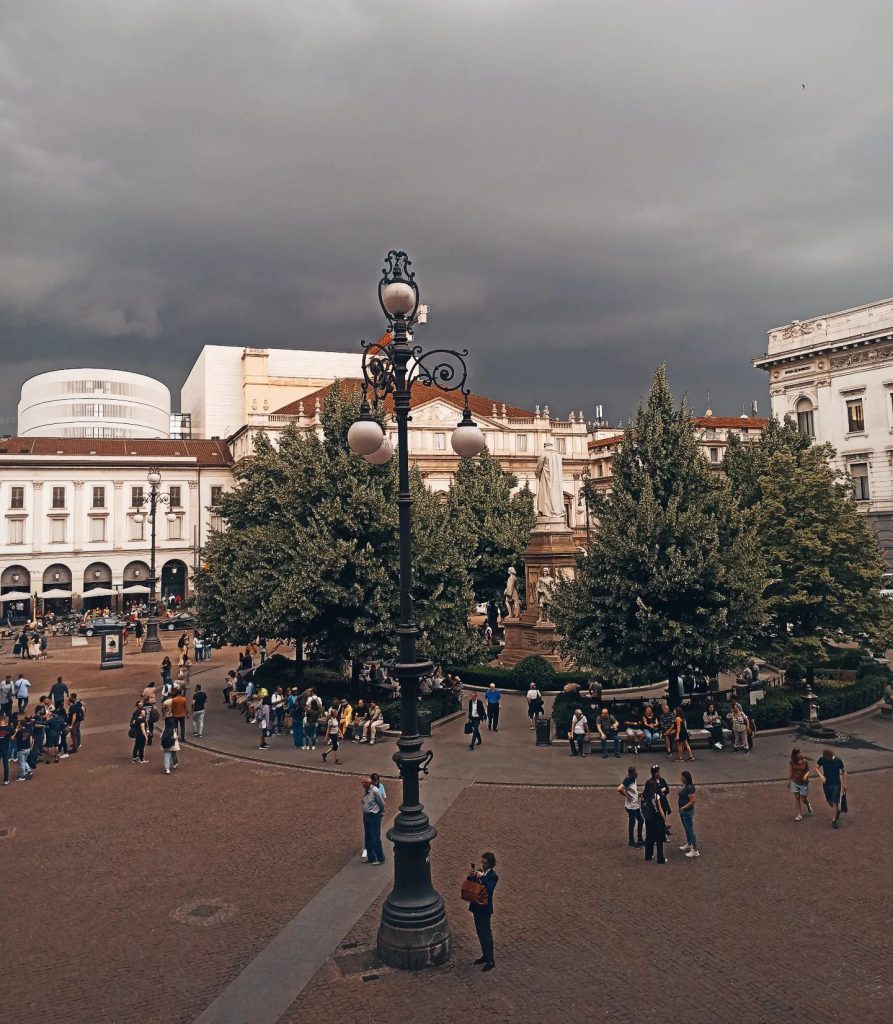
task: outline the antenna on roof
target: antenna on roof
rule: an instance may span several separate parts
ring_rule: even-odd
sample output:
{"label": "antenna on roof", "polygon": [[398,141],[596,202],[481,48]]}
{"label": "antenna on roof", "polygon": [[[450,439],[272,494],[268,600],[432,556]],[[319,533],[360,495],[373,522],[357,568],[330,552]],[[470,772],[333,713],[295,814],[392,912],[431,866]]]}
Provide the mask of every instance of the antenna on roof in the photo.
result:
{"label": "antenna on roof", "polygon": [[757,400],[752,400],[752,408],[751,415],[755,417],[758,415],[758,404]]}

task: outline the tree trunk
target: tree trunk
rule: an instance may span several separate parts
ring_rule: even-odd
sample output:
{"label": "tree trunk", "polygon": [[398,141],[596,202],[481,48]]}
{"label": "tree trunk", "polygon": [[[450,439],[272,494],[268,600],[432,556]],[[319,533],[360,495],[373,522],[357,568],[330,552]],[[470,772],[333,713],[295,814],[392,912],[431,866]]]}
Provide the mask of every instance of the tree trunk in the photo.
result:
{"label": "tree trunk", "polygon": [[295,646],[295,677],[297,681],[301,680],[304,674],[305,663],[304,662],[302,637],[299,631],[296,631],[293,638]]}
{"label": "tree trunk", "polygon": [[679,671],[673,667],[668,668],[668,703],[671,711],[681,704],[681,695],[679,679]]}

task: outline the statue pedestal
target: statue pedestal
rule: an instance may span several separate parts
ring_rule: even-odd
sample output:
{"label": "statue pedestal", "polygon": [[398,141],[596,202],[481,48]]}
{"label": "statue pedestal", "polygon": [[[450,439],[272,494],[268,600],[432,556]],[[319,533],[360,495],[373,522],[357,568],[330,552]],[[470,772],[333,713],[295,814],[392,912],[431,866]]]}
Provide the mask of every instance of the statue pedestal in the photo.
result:
{"label": "statue pedestal", "polygon": [[548,566],[555,580],[574,577],[576,559],[579,549],[573,539],[573,533],[562,520],[554,522],[538,519],[524,556],[525,570],[525,589],[527,608],[520,617],[503,620],[505,646],[498,660],[499,665],[511,667],[529,655],[539,655],[561,672],[568,667],[556,650],[558,636],[555,625],[548,621],[540,621],[540,610],[537,605],[536,589],[542,571]]}

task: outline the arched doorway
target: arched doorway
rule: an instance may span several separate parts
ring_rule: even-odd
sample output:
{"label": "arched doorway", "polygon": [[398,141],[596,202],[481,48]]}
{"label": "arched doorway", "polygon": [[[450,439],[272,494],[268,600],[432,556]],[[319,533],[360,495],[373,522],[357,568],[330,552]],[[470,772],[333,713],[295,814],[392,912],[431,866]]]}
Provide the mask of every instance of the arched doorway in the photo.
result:
{"label": "arched doorway", "polygon": [[185,563],[178,559],[171,559],[162,566],[160,581],[160,597],[166,604],[171,605],[171,598],[175,602],[178,597],[181,602],[185,600],[187,584],[187,568]]}
{"label": "arched doorway", "polygon": [[115,591],[112,585],[112,569],[104,562],[94,562],[87,566],[84,573],[83,602],[85,609],[90,610],[107,608],[112,609],[114,605]]}
{"label": "arched doorway", "polygon": [[72,588],[73,579],[71,571],[67,566],[61,563],[55,563],[46,568],[43,574],[43,585],[41,594],[44,612],[51,612],[57,616],[66,614],[71,611]]}
{"label": "arched doorway", "polygon": [[122,599],[123,611],[127,611],[132,604],[148,604],[151,588],[150,581],[150,568],[147,563],[137,560],[129,563],[125,566],[122,577]]}
{"label": "arched doorway", "polygon": [[10,565],[0,573],[0,598],[2,598],[2,613],[4,620],[8,625],[19,624],[30,621],[32,616],[31,574],[23,565]]}

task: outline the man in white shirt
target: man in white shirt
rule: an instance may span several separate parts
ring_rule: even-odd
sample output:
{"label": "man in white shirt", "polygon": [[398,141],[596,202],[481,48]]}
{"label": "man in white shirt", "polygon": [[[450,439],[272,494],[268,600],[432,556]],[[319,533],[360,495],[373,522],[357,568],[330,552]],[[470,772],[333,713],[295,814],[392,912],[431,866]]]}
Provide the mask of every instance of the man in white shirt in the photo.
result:
{"label": "man in white shirt", "polygon": [[644,846],[643,831],[644,818],[641,811],[640,798],[637,783],[637,770],[635,766],[630,766],[626,776],[621,784],[617,788],[617,792],[624,796],[624,806],[628,815],[628,846],[635,848]]}
{"label": "man in white shirt", "polygon": [[18,712],[24,713],[28,703],[31,683],[20,673],[15,685],[15,692],[18,703]]}

